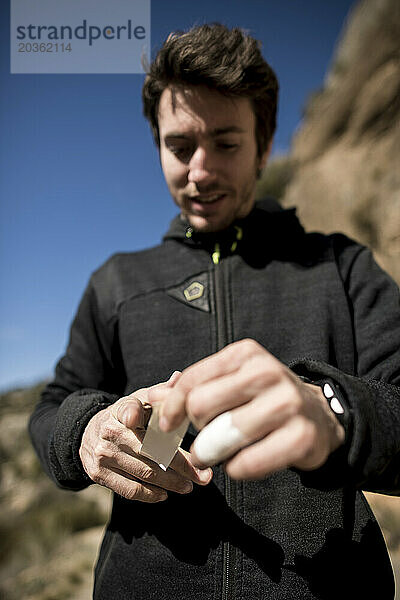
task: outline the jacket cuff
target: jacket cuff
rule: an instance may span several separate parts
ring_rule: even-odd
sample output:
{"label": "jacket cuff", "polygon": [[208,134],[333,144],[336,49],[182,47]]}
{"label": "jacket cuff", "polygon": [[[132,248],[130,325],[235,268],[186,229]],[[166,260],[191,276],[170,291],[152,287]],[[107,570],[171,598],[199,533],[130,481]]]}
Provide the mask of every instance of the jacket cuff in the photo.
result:
{"label": "jacket cuff", "polygon": [[[359,379],[342,372],[338,369],[324,362],[306,358],[302,358],[289,364],[292,371],[304,381],[323,387],[328,384],[334,392],[334,397],[338,399],[340,404],[343,408],[343,414],[335,412],[338,419],[344,428],[345,432],[345,442],[331,454],[323,465],[317,469],[310,471],[303,471],[294,469],[300,476],[302,483],[306,486],[323,490],[336,489],[349,485],[358,487],[361,483],[357,474],[357,464],[358,460],[357,449],[359,439],[362,434],[359,423],[355,419],[355,413],[352,399],[359,397],[361,392]],[[329,404],[331,399],[324,394]]]}
{"label": "jacket cuff", "polygon": [[316,385],[320,387],[324,397],[331,411],[342,426],[345,432],[345,436],[344,443],[346,444],[352,434],[353,418],[353,412],[343,392],[338,384],[329,377],[323,377],[312,381],[310,378],[303,375],[298,375],[299,378],[305,383]]}
{"label": "jacket cuff", "polygon": [[59,487],[72,490],[78,490],[88,486],[92,481],[84,470],[79,454],[82,436],[89,421],[95,414],[108,407],[118,399],[117,395],[110,394],[89,389],[82,389],[67,396],[60,406],[58,411],[54,430],[49,441],[49,455],[51,471]]}

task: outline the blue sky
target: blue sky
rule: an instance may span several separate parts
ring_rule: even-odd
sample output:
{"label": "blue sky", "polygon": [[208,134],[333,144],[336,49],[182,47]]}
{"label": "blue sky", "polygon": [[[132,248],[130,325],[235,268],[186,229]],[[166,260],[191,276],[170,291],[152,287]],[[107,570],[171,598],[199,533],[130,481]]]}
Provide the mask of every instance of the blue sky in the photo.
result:
{"label": "blue sky", "polygon": [[[65,349],[70,324],[90,274],[114,252],[136,250],[158,243],[176,211],[163,180],[158,158],[147,124],[142,117],[141,98],[143,75],[11,75],[9,47],[9,4],[2,0],[0,10],[1,45],[0,60],[0,328],[0,389],[29,384],[51,376],[55,364]],[[205,0],[193,3],[181,0],[153,0],[151,7],[151,40],[152,56],[170,31],[209,21],[219,21],[231,26],[242,26],[261,41],[264,55],[278,74],[281,90],[278,127],[273,150],[275,155],[287,152],[294,132],[301,122],[302,110],[309,94],[321,86],[344,22],[354,2],[347,0],[245,0]]]}

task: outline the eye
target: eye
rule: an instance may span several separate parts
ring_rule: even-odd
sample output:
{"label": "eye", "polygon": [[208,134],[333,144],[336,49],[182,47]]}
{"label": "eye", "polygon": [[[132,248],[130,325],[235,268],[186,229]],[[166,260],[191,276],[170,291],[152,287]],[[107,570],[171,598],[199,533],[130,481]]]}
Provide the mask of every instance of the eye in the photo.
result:
{"label": "eye", "polygon": [[228,142],[219,142],[217,143],[217,147],[219,150],[226,151],[232,151],[236,150],[239,146],[239,144],[238,143]]}
{"label": "eye", "polygon": [[178,159],[182,161],[186,161],[190,159],[190,158],[193,153],[193,149],[191,145],[186,144],[168,143],[167,146],[168,150]]}

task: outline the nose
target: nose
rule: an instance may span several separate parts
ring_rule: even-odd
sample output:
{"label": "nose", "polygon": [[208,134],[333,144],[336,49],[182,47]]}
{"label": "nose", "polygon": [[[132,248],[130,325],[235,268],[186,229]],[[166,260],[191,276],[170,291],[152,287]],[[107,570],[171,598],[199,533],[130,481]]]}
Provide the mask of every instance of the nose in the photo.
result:
{"label": "nose", "polygon": [[214,166],[215,161],[213,160],[210,152],[206,148],[199,146],[192,155],[189,164],[188,181],[197,184],[208,184],[213,182],[216,178],[216,174]]}

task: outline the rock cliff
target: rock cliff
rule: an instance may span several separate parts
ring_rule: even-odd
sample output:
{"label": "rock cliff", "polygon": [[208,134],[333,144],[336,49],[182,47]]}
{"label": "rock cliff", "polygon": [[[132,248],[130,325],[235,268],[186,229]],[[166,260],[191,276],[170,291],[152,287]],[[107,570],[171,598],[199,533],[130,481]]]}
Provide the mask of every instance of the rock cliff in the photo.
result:
{"label": "rock cliff", "polygon": [[400,282],[400,2],[396,0],[362,0],[353,10],[340,40],[323,87],[309,99],[301,127],[294,138],[290,155],[291,177],[281,202],[286,206],[297,205],[299,215],[307,229],[328,232],[340,230],[373,248],[377,261]]}

